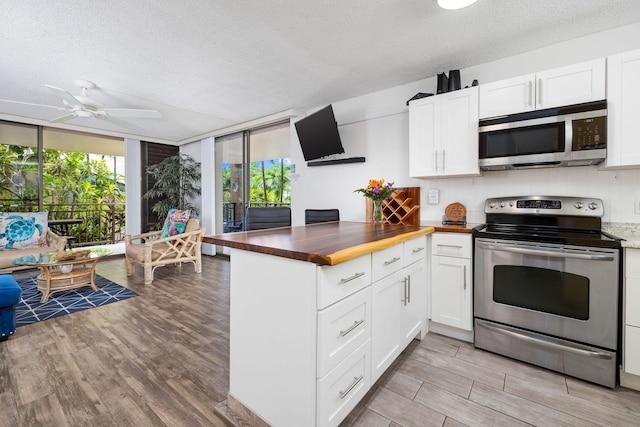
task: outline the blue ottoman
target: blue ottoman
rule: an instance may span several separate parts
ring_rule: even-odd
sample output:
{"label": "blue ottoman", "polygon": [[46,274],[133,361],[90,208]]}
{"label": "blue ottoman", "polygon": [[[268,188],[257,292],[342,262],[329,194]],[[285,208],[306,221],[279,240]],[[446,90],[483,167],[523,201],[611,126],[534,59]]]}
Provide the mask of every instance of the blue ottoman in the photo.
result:
{"label": "blue ottoman", "polygon": [[12,276],[8,275],[0,275],[0,341],[7,340],[9,336],[14,334],[16,329],[15,314],[15,305],[20,301],[21,293],[21,289]]}

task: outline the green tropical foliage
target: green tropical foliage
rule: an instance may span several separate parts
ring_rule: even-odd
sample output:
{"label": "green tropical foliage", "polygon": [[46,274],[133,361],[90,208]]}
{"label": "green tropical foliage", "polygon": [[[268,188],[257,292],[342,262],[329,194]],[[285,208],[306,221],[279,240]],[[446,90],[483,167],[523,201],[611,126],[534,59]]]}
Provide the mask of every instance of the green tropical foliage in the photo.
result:
{"label": "green tropical foliage", "polygon": [[201,190],[199,186],[201,177],[200,168],[200,164],[188,155],[180,153],[174,156],[168,157],[158,164],[147,167],[147,174],[151,175],[155,180],[155,184],[143,197],[150,199],[158,199],[151,209],[161,218],[165,218],[170,208],[175,208],[183,210],[187,209],[191,211],[191,216],[194,217],[198,215],[198,210],[193,203],[194,199],[201,194]]}
{"label": "green tropical foliage", "polygon": [[[291,167],[289,159],[276,159],[278,160],[255,162],[250,164],[250,193],[249,197],[250,203],[261,204],[290,204],[291,200],[290,188],[291,184]],[[231,198],[232,188],[234,184],[231,175],[232,167],[228,164],[224,164],[222,172],[223,186],[223,202],[230,202]]]}
{"label": "green tropical foliage", "polygon": [[[81,219],[82,223],[74,226],[74,235],[90,236],[91,241],[110,241],[114,235],[123,233],[125,210],[124,176],[112,173],[106,157],[79,152],[68,152],[44,148],[42,161],[43,181],[42,202],[44,209],[50,211],[49,219],[63,219],[74,218]],[[30,211],[38,209],[38,156],[30,147],[2,144],[0,148],[0,197],[3,211]]]}

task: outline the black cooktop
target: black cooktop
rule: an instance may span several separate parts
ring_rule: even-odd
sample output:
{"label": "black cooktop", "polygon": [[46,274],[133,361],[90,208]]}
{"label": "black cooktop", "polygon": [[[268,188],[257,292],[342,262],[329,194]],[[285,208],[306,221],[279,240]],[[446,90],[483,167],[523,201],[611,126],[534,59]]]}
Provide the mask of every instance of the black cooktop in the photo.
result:
{"label": "black cooktop", "polygon": [[487,223],[473,228],[473,235],[476,237],[533,242],[593,247],[614,248],[621,248],[621,239],[599,230],[570,229],[554,227],[549,227],[532,225],[496,224]]}

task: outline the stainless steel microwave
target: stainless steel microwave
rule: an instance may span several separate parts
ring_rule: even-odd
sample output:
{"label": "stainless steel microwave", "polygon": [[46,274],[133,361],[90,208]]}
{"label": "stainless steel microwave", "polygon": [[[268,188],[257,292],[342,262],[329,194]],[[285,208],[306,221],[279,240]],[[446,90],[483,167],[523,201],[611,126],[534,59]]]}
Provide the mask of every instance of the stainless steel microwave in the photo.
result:
{"label": "stainless steel microwave", "polygon": [[606,158],[607,132],[607,107],[606,100],[588,103],[528,112],[479,120],[479,166],[481,170],[497,170],[567,166],[581,166],[598,164]]}

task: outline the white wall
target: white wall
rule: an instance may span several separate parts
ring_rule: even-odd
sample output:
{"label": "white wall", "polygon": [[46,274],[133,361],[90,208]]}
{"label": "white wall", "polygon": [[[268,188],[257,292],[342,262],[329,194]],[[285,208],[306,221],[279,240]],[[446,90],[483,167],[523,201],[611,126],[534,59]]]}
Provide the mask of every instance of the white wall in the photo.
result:
{"label": "white wall", "polygon": [[[408,109],[404,103],[418,92],[435,92],[436,76],[419,81],[332,104],[346,153],[342,157],[366,156],[366,163],[310,167],[306,167],[293,125],[291,134],[292,162],[297,168],[292,180],[292,216],[294,225],[304,224],[304,208],[340,208],[342,219],[364,219],[365,205],[364,198],[352,190],[365,186],[370,178],[379,178],[394,181],[397,186],[421,186],[421,220],[440,220],[446,206],[453,202],[459,202],[467,206],[469,222],[484,222],[483,201],[489,197],[536,194],[589,196],[603,199],[605,206],[604,222],[640,222],[640,216],[633,213],[634,198],[640,199],[640,170],[600,171],[595,166],[494,172],[484,172],[482,176],[473,178],[412,179],[408,175]],[[640,23],[631,25],[569,41],[497,61],[461,70],[462,86],[470,85],[473,79],[478,79],[480,84],[606,56],[612,54],[640,48]],[[426,194],[428,188],[439,188],[441,202],[437,205],[426,205]]]}

